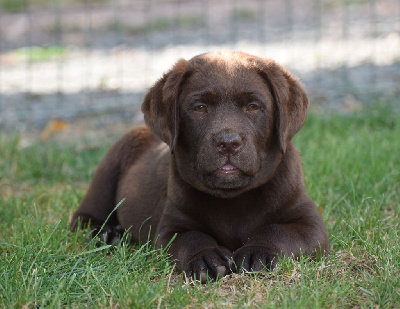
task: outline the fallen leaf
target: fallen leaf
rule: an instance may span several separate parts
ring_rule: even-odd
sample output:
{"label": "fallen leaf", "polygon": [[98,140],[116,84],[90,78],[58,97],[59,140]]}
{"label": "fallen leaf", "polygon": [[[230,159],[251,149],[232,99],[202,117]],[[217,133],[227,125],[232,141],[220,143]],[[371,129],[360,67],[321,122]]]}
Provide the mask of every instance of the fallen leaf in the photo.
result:
{"label": "fallen leaf", "polygon": [[57,119],[58,120],[50,120],[47,124],[46,126],[41,133],[40,137],[40,141],[42,142],[46,142],[50,137],[52,135],[56,132],[62,131],[66,128],[67,124],[65,121]]}

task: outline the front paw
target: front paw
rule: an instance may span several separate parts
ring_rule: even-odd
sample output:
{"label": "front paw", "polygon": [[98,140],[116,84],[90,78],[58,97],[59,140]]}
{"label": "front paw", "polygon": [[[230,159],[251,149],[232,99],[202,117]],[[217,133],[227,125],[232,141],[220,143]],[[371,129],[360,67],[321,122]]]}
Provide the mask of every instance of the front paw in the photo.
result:
{"label": "front paw", "polygon": [[254,272],[263,270],[265,269],[272,270],[275,266],[277,262],[277,256],[269,249],[265,247],[259,246],[244,246],[237,250],[234,254],[233,259],[235,264],[235,268],[236,272],[240,272],[241,270]]}
{"label": "front paw", "polygon": [[232,272],[231,267],[232,269],[232,253],[228,249],[221,247],[216,247],[218,248],[207,249],[200,252],[195,255],[186,265],[184,271],[187,276],[191,277],[195,280],[199,280],[201,283],[205,283],[208,278],[215,280],[224,276]]}
{"label": "front paw", "polygon": [[92,227],[91,236],[92,240],[93,238],[97,240],[96,242],[96,246],[99,247],[105,244],[115,246],[121,239],[124,231],[122,227],[120,225],[116,226],[111,226],[107,225],[101,226],[95,225],[93,226]]}

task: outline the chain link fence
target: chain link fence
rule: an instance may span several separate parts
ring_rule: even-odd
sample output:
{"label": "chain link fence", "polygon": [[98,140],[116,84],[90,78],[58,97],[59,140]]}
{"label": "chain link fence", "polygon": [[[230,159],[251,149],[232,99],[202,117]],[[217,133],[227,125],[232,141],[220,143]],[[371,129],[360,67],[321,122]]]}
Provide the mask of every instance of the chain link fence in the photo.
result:
{"label": "chain link fence", "polygon": [[260,56],[272,58],[293,71],[305,85],[314,108],[353,109],[367,102],[387,100],[400,102],[400,1],[392,0],[218,0],[0,0],[0,127],[4,130],[26,130],[34,127],[41,128],[51,119],[62,119],[70,121],[86,116],[106,117],[116,121],[138,119],[141,101],[146,90],[181,57],[189,58],[197,54],[220,49],[237,49]]}

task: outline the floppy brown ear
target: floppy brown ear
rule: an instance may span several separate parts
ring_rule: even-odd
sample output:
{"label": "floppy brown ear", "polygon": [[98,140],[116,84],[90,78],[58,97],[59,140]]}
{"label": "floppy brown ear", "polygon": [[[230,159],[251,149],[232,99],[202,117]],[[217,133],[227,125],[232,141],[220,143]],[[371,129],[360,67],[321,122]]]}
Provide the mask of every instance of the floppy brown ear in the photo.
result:
{"label": "floppy brown ear", "polygon": [[156,82],[154,86],[147,92],[141,107],[144,117],[146,123],[159,138],[170,146],[172,152],[173,151],[178,137],[179,129],[179,110],[178,101],[187,66],[187,61],[181,58],[168,73],[164,74],[162,78]]}
{"label": "floppy brown ear", "polygon": [[280,146],[283,153],[285,152],[287,145],[293,137],[305,123],[309,102],[305,91],[302,85],[290,72],[279,65],[272,60],[264,59],[255,61],[258,71],[267,83],[268,87],[274,98],[276,119],[276,125]]}

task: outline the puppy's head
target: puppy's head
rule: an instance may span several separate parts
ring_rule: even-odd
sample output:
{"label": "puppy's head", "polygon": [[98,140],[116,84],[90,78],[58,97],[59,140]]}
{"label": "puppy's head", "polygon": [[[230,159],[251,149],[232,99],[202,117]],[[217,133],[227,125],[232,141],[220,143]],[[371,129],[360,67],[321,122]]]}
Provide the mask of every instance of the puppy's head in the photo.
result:
{"label": "puppy's head", "polygon": [[152,87],[145,97],[142,107],[146,122],[156,135],[170,146],[180,177],[198,189],[220,197],[232,197],[265,183],[274,173],[292,138],[304,123],[308,106],[307,97],[300,83],[286,70],[271,60],[261,58],[239,52],[223,51],[199,55],[188,61],[181,60]]}

